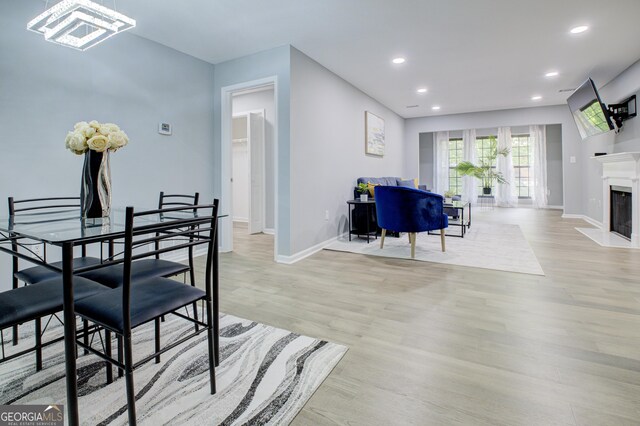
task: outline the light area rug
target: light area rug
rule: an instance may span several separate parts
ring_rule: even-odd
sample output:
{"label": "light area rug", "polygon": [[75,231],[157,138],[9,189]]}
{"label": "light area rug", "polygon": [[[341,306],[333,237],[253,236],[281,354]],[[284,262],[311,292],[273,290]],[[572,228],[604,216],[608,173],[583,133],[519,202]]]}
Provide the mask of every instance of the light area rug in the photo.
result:
{"label": "light area rug", "polygon": [[[149,425],[177,424],[182,425],[286,425],[291,421],[337,364],[348,349],[344,346],[316,339],[230,315],[221,315],[221,363],[216,369],[217,394],[210,394],[206,332],[162,355],[161,364],[156,364],[152,361],[134,372],[138,424]],[[35,372],[35,355],[27,355],[0,365],[0,404],[66,404],[66,394],[63,343],[59,342],[46,348],[43,353],[44,369],[40,372]],[[124,377],[107,386],[104,363],[91,354],[78,357],[79,409],[82,425],[127,425],[126,397]],[[162,343],[174,341],[194,330],[192,324],[173,316],[167,316],[167,321],[161,324]],[[153,324],[134,330],[134,362],[153,351]],[[62,327],[58,325],[45,333],[45,340],[62,334]],[[22,338],[21,346],[34,337],[24,330],[28,328],[26,324],[21,328]]]}
{"label": "light area rug", "polygon": [[[539,275],[544,275],[542,268],[518,225],[506,224],[496,224],[481,222],[468,230],[464,238],[446,236],[446,252],[442,252],[440,235],[429,235],[425,232],[417,235],[415,261],[431,262],[462,266]],[[366,255],[405,259],[411,259],[411,251],[407,235],[403,233],[400,238],[386,237],[383,250],[380,246],[380,238],[369,243],[364,239],[352,237],[352,241],[348,241],[348,235],[342,236],[324,249],[355,253]],[[459,232],[460,228],[456,227],[452,232]]]}

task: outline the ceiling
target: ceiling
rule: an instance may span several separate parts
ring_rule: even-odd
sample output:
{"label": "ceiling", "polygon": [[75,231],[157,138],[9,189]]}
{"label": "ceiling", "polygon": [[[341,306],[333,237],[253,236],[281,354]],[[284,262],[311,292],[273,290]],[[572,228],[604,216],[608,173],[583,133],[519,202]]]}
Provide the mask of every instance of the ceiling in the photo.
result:
{"label": "ceiling", "polygon": [[[640,58],[640,1],[636,0],[397,0],[153,0],[118,0],[118,10],[135,18],[138,24],[133,33],[212,63],[217,63],[282,45],[291,44],[335,73],[404,117],[424,116],[564,103],[568,94],[558,90],[575,88],[589,76],[601,87]],[[578,25],[589,25],[589,31],[578,35],[569,34],[569,29]],[[393,65],[390,60],[399,55],[407,58],[403,65]],[[548,79],[544,73],[555,70],[561,74]],[[428,87],[428,93],[416,94],[418,87]],[[535,94],[543,97],[538,101],[530,100]],[[442,106],[438,112],[431,109],[434,105]]]}

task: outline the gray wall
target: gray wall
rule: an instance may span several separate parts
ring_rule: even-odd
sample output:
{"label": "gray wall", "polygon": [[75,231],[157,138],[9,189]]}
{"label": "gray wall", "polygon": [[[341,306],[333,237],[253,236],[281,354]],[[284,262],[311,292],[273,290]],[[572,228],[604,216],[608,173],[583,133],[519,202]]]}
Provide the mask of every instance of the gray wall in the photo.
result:
{"label": "gray wall", "polygon": [[430,132],[428,133],[420,133],[419,138],[419,174],[420,184],[427,185],[428,190],[435,188],[434,177],[435,177],[434,164],[434,134]]}
{"label": "gray wall", "polygon": [[[419,157],[419,137],[420,133],[443,131],[458,129],[483,129],[504,126],[514,127],[519,126],[561,124],[563,189],[563,202],[559,204],[564,206],[565,213],[576,214],[583,214],[585,203],[582,191],[583,183],[582,177],[584,160],[583,155],[583,147],[576,126],[566,105],[505,110],[407,119],[405,130],[405,170],[408,175],[416,174],[420,170]],[[575,163],[570,162],[571,157],[577,158]]]}
{"label": "gray wall", "polygon": [[[185,193],[200,192],[204,201],[214,196],[213,103],[214,66],[129,33],[119,35],[85,52],[80,52],[46,42],[42,36],[25,29],[26,23],[43,11],[44,3],[39,0],[0,0],[0,124],[3,153],[0,158],[0,216],[6,216],[5,200],[10,195],[19,198],[58,195],[79,195],[80,177],[83,159],[64,149],[64,137],[77,121],[92,120],[117,123],[129,134],[131,144],[111,156],[114,206],[156,206],[159,191]],[[160,120],[173,124],[173,136],[163,136],[156,133]],[[9,262],[7,256],[0,256],[0,276],[9,277]],[[0,289],[7,288],[9,280],[2,280]]]}
{"label": "gray wall", "polygon": [[274,159],[275,153],[274,148],[274,132],[276,116],[274,98],[274,90],[270,89],[239,95],[233,97],[233,114],[236,114],[261,109],[265,109],[265,227],[270,230],[273,230],[275,226],[275,176]]}
{"label": "gray wall", "polygon": [[563,168],[562,145],[562,126],[558,124],[554,125],[546,125],[547,170],[548,206],[563,206]]}
{"label": "gray wall", "polygon": [[[214,178],[214,187],[217,194],[221,194],[221,136],[222,88],[273,76],[277,76],[277,87],[275,95],[278,139],[275,143],[275,152],[277,165],[276,178],[277,191],[276,222],[277,241],[276,256],[289,256],[291,252],[290,187],[290,65],[291,46],[287,45],[221,63],[215,65],[214,90],[214,103],[213,124],[215,129],[213,142],[214,154],[212,164],[212,169],[218,171]],[[221,209],[223,213],[228,213],[228,208],[222,199]]]}
{"label": "gray wall", "polygon": [[[292,252],[297,253],[321,243],[346,231],[347,211],[346,199],[353,199],[353,188],[359,176],[393,176],[418,177],[418,169],[411,174],[403,174],[404,136],[404,120],[393,112],[296,49],[292,49],[291,64],[291,198],[292,212],[291,225],[295,232],[292,236]],[[385,120],[386,150],[384,157],[365,156],[365,111],[371,111]],[[329,221],[325,220],[325,211],[329,211]]]}

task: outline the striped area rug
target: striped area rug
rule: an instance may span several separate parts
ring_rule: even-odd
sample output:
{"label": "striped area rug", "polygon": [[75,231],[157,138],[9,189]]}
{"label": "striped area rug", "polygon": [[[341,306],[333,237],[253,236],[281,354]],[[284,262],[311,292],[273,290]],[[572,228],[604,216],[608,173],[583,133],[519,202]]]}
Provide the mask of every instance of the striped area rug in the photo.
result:
{"label": "striped area rug", "polygon": [[[288,424],[295,416],[347,351],[345,346],[304,336],[241,318],[222,314],[221,319],[221,364],[216,369],[217,395],[209,395],[208,363],[205,334],[164,354],[160,364],[148,363],[134,372],[138,424],[149,425],[171,424],[194,425]],[[62,341],[44,349],[44,370],[35,373],[35,356],[28,355],[0,365],[0,404],[65,404],[64,352]],[[123,377],[106,386],[105,364],[92,354],[78,357],[79,408],[82,423],[89,425],[127,425],[126,396]],[[139,327],[134,333],[134,361],[151,353],[153,348],[153,325]],[[162,343],[171,342],[192,331],[191,325],[176,317],[169,317],[162,325]],[[58,325],[46,331],[45,340],[60,334],[62,328]],[[20,347],[31,338],[26,325],[20,328],[23,335]]]}

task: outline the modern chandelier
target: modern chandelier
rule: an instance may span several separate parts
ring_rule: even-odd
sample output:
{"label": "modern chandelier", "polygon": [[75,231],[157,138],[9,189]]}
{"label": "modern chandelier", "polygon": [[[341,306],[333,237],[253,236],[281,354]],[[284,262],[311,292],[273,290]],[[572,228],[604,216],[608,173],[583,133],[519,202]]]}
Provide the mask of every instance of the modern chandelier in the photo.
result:
{"label": "modern chandelier", "polygon": [[104,6],[88,0],[62,0],[32,20],[27,25],[27,29],[44,35],[45,40],[68,47],[83,51],[88,49],[117,34],[137,26],[135,20]]}

